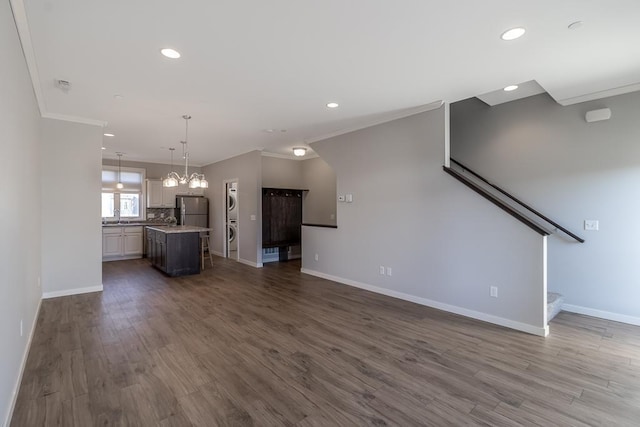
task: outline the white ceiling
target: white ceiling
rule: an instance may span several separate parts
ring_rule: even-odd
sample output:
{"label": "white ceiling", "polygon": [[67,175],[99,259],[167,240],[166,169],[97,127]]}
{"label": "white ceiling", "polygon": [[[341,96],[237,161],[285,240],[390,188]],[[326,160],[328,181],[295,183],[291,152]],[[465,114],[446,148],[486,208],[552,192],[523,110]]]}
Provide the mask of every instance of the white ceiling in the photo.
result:
{"label": "white ceiling", "polygon": [[[117,135],[105,140],[107,157],[119,150],[128,153],[124,158],[165,163],[169,160],[168,146],[180,148],[179,141],[184,138],[184,113],[191,114],[189,143],[193,164],[204,165],[255,149],[289,155],[291,148],[342,130],[357,127],[396,112],[441,100],[452,102],[499,89],[510,84],[535,80],[555,99],[564,104],[615,93],[640,89],[640,0],[437,1],[421,0],[243,0],[145,0],[11,0],[39,103],[44,116],[108,122],[105,131]],[[504,30],[523,25],[528,32],[519,40],[504,42],[499,37]],[[182,59],[168,60],[158,53],[162,47],[172,47],[182,53]],[[56,79],[70,80],[72,88],[67,94],[53,86]],[[580,29],[568,30],[568,24],[579,20],[585,22]],[[327,109],[326,102],[339,102],[338,109]]]}

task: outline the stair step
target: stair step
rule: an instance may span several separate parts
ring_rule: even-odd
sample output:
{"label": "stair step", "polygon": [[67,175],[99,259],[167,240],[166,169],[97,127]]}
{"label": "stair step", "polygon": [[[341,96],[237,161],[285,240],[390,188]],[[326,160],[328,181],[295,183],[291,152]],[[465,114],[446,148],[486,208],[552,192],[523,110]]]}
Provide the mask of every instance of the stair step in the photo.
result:
{"label": "stair step", "polygon": [[552,292],[547,292],[547,322],[551,321],[557,314],[561,311],[564,300],[564,298],[561,294]]}

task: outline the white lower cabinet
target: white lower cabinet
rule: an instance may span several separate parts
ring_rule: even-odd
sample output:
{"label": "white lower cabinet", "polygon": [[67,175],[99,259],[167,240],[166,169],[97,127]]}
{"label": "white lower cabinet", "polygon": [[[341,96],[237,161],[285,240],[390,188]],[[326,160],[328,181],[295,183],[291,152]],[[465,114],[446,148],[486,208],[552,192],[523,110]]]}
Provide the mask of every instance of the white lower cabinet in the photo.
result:
{"label": "white lower cabinet", "polygon": [[103,227],[103,261],[109,261],[126,259],[141,258],[143,254],[143,226],[131,226],[129,227]]}

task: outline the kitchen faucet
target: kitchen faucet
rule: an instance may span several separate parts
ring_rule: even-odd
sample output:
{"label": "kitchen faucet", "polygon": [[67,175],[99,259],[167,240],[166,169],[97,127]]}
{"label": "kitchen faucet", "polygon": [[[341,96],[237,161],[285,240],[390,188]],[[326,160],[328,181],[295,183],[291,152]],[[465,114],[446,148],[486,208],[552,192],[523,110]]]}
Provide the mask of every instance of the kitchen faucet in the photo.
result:
{"label": "kitchen faucet", "polygon": [[120,210],[121,209],[118,208],[114,209],[114,217],[118,218],[117,219],[118,224],[120,221]]}

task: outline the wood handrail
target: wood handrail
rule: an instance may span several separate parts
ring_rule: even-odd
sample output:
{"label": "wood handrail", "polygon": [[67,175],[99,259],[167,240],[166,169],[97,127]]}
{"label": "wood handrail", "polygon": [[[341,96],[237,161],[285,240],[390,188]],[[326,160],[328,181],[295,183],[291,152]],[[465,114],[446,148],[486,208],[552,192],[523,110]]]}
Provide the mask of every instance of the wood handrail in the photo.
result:
{"label": "wood handrail", "polygon": [[531,212],[548,223],[552,225],[577,241],[581,243],[585,243],[585,240],[563,227],[538,211],[518,199],[496,185],[492,183],[455,159],[450,158],[450,160],[480,180],[484,182],[505,196]]}

